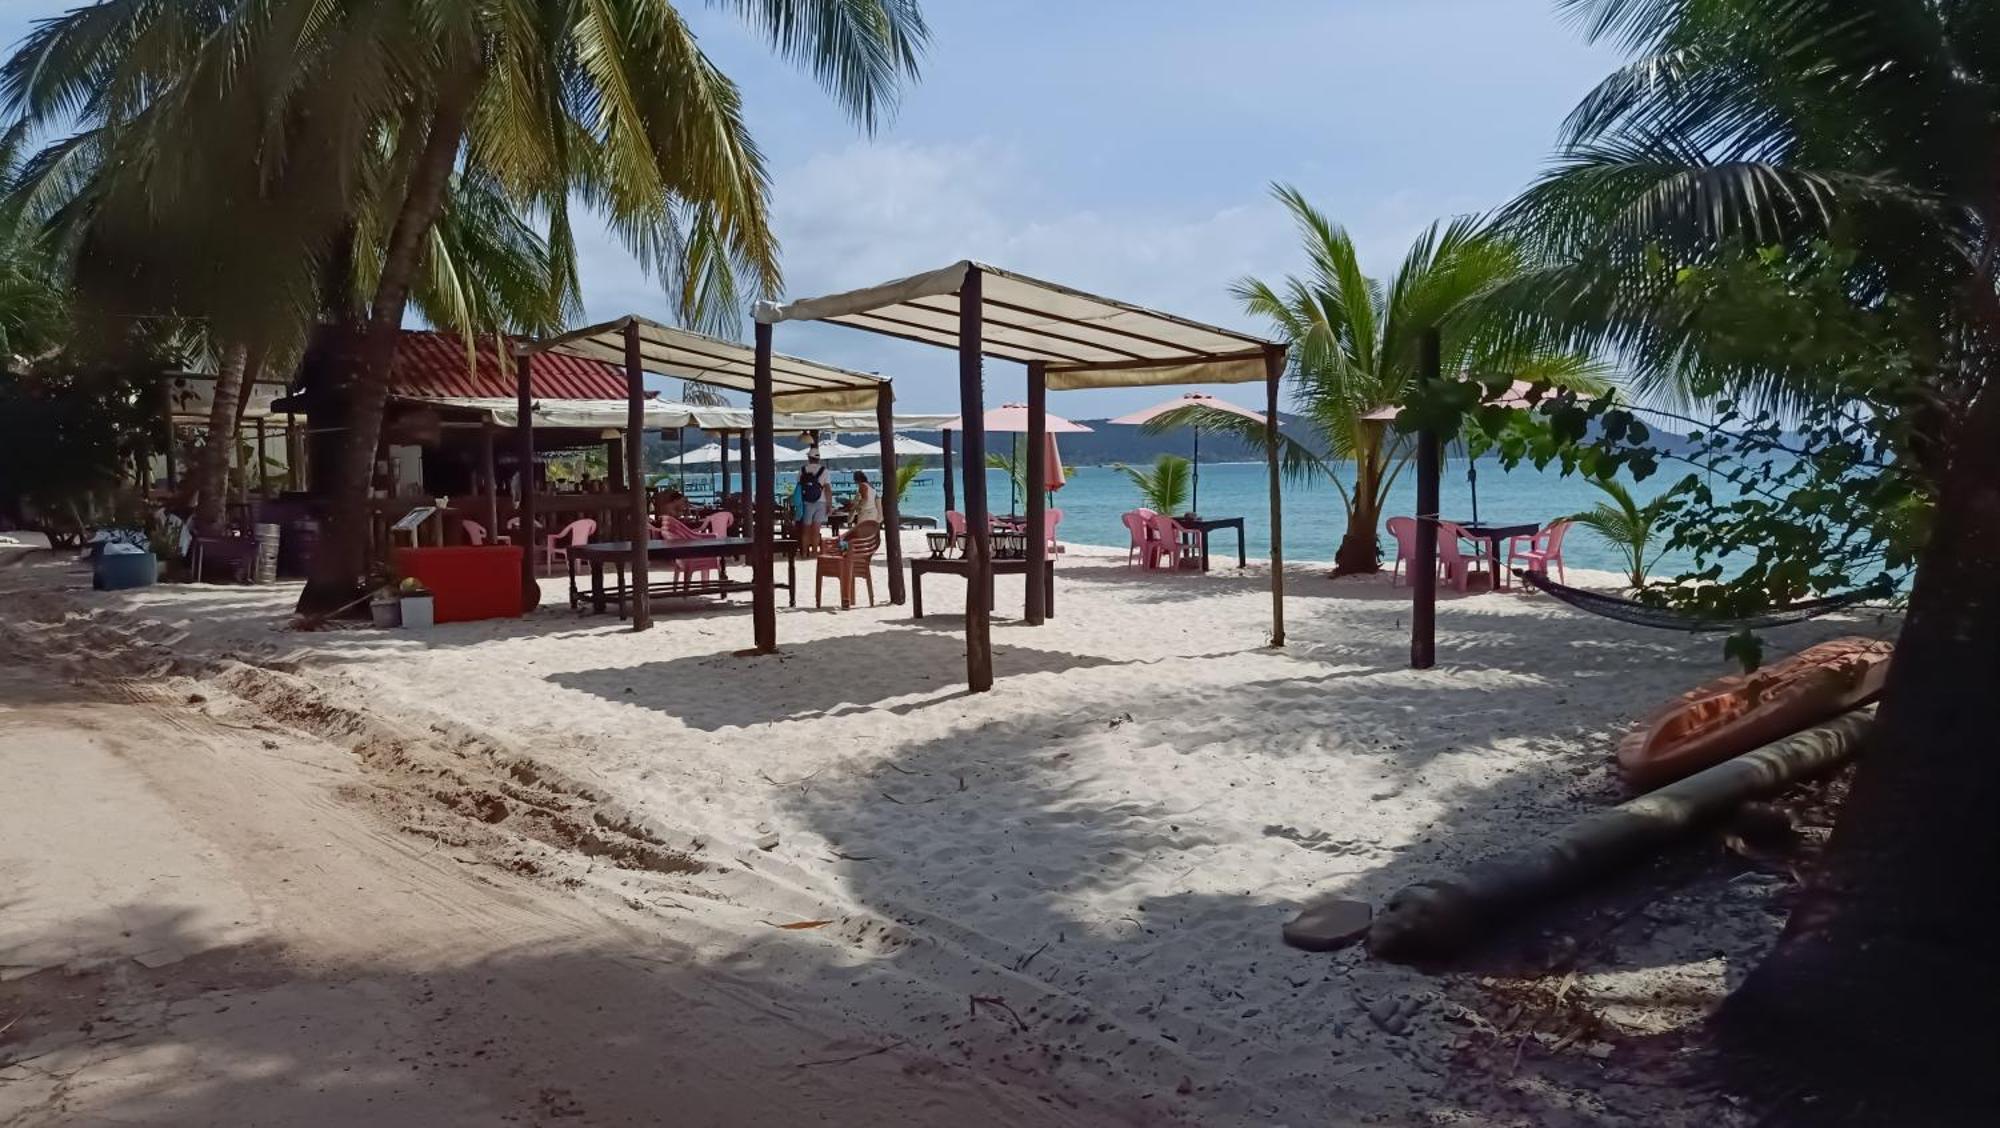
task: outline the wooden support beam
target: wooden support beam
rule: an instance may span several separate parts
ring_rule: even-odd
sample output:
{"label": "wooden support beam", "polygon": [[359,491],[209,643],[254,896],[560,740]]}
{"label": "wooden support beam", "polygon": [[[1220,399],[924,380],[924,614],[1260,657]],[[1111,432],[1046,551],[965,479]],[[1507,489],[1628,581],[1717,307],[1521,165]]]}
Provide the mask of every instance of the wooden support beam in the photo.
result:
{"label": "wooden support beam", "polygon": [[886,545],[886,560],[889,571],[888,584],[891,603],[899,606],[905,602],[905,582],[901,536],[899,500],[896,496],[898,468],[894,447],[894,392],[892,384],[885,382],[878,387],[876,407],[881,474],[878,488],[883,518],[882,536]]}
{"label": "wooden support beam", "polygon": [[625,442],[622,438],[604,439],[607,471],[605,487],[607,493],[618,494],[628,492],[628,476],[626,470]]}
{"label": "wooden support beam", "polygon": [[721,475],[718,503],[726,499],[730,492],[731,478],[729,455],[730,432],[722,431],[718,433],[719,454]]}
{"label": "wooden support beam", "polygon": [[535,562],[536,537],[535,514],[534,447],[532,420],[531,374],[534,358],[532,353],[518,356],[516,375],[517,405],[516,443],[517,448],[519,501],[517,507],[518,526],[513,543],[522,546],[523,592],[523,609],[530,612],[539,605],[540,591]]}
{"label": "wooden support beam", "polygon": [[[962,437],[963,492],[968,534],[967,558],[969,562],[965,617],[968,682],[971,692],[990,691],[993,680],[990,622],[993,590],[991,568],[989,514],[986,500],[983,395],[982,319],[983,271],[968,269],[961,287],[959,336]],[[1040,577],[1029,577],[1029,586],[1035,586]]]}
{"label": "wooden support beam", "polygon": [[498,488],[495,446],[495,428],[491,422],[483,422],[481,428],[481,452],[483,480],[487,503],[484,517],[490,543],[505,534],[499,524]]}
{"label": "wooden support beam", "polygon": [[1047,391],[1045,362],[1032,361],[1027,364],[1027,406],[1028,412],[1026,489],[1027,499],[1028,569],[1025,582],[1024,619],[1029,626],[1043,625],[1046,616],[1045,591],[1042,579],[1047,558],[1047,539],[1045,535],[1047,482],[1046,457],[1047,420],[1046,405]]}
{"label": "wooden support beam", "polygon": [[944,502],[946,511],[955,511],[957,507],[954,486],[952,459],[953,432],[949,430],[942,430],[941,435]]}
{"label": "wooden support beam", "polygon": [[755,651],[763,654],[777,652],[774,577],[773,499],[775,492],[775,438],[773,430],[772,325],[760,322],[755,327],[755,350],[752,401],[752,438],[754,469],[748,513],[753,526],[753,623]]}
{"label": "wooden support beam", "polygon": [[1285,350],[1273,347],[1265,352],[1267,413],[1266,444],[1270,516],[1270,558],[1272,605],[1271,646],[1278,647],[1286,646],[1286,629],[1284,611],[1284,592],[1285,588],[1282,522],[1281,480],[1279,450],[1279,408],[1280,384],[1285,365]]}
{"label": "wooden support beam", "polygon": [[[1408,564],[1413,593],[1411,660],[1412,669],[1429,669],[1435,665],[1436,562],[1440,500],[1441,446],[1437,432],[1427,429],[1418,431],[1416,457],[1416,532],[1415,559]],[[1437,329],[1427,329],[1420,338],[1420,366],[1418,378],[1424,388],[1434,384],[1441,372],[1441,341]]]}
{"label": "wooden support beam", "polygon": [[624,330],[625,362],[628,404],[627,423],[623,442],[624,472],[630,500],[627,535],[631,545],[630,571],[632,580],[632,630],[641,631],[651,628],[649,559],[649,508],[643,470],[644,374],[639,324],[629,320]]}

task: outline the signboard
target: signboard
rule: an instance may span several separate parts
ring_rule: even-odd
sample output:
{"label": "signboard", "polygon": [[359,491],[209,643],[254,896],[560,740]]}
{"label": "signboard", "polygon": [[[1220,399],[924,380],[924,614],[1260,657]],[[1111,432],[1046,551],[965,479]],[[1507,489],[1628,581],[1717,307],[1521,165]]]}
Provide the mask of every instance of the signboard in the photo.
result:
{"label": "signboard", "polygon": [[395,522],[391,527],[392,531],[413,533],[439,511],[433,506],[421,506],[413,509]]}

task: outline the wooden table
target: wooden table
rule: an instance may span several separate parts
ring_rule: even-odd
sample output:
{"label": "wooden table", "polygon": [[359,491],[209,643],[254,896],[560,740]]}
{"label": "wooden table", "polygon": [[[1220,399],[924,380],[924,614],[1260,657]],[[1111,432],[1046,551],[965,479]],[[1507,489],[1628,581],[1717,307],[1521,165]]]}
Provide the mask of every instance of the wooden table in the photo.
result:
{"label": "wooden table", "polygon": [[[573,547],[567,552],[571,610],[580,610],[581,594],[577,585],[577,564],[580,559],[589,566],[591,577],[590,604],[593,613],[604,613],[607,603],[603,573],[608,562],[617,568],[617,584],[613,594],[620,619],[626,617],[627,567],[631,557],[632,542],[608,541]],[[725,561],[737,557],[747,557],[754,551],[755,539],[747,537],[723,537],[648,541],[648,561],[667,561],[709,558]],[[753,581],[730,581],[725,564],[715,579],[681,583],[673,581],[649,584],[648,598],[657,595],[676,596],[722,594],[755,590]],[[787,569],[787,581],[779,586],[788,592],[788,606],[796,606],[796,539],[775,539],[772,551],[784,553]]]}
{"label": "wooden table", "polygon": [[1464,523],[1456,523],[1468,536],[1488,542],[1494,577],[1494,590],[1511,587],[1508,573],[1501,559],[1501,542],[1514,537],[1532,535],[1541,531],[1541,525],[1534,523],[1505,525]]}
{"label": "wooden table", "polygon": [[[922,578],[925,574],[938,573],[970,578],[970,561],[963,557],[952,556],[942,557],[923,556],[909,559],[913,618],[923,618]],[[1047,558],[1044,562],[1045,612],[1048,618],[1055,617],[1055,561]],[[991,564],[993,575],[1028,575],[1029,561],[1025,559],[995,559]],[[973,596],[968,590],[968,603]]]}
{"label": "wooden table", "polygon": [[1174,519],[1182,528],[1199,533],[1201,548],[1201,568],[1205,573],[1210,567],[1209,537],[1212,532],[1230,528],[1235,530],[1238,546],[1239,568],[1247,566],[1245,550],[1245,523],[1243,517],[1209,518],[1190,517]]}

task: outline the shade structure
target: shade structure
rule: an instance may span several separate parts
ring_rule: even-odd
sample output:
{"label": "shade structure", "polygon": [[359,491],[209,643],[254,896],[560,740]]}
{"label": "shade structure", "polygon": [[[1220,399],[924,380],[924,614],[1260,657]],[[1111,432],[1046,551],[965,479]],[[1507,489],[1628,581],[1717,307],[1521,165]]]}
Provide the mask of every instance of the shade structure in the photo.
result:
{"label": "shade structure", "polygon": [[969,276],[980,277],[981,354],[990,357],[1044,365],[1050,390],[1171,384],[1255,382],[1265,379],[1264,354],[1273,344],[1255,336],[1206,325],[964,259],[944,268],[853,291],[781,303],[761,302],[754,308],[757,321],[768,324],[794,320],[822,320],[948,348],[960,345],[961,293]]}
{"label": "shade structure", "polygon": [[[1206,408],[1230,413],[1259,422],[1266,422],[1266,416],[1206,393],[1188,392],[1175,398],[1111,420],[1112,424],[1143,425],[1169,413],[1190,408]],[[1200,430],[1197,426],[1193,431],[1191,512],[1199,514],[1199,458]]]}
{"label": "shade structure", "polygon": [[[879,453],[879,443],[875,444],[876,450],[866,450],[860,447],[850,446],[841,443],[836,439],[824,439],[819,442],[818,446],[822,460],[828,462],[869,456]],[[802,447],[796,451],[796,459],[780,458],[780,461],[804,461],[806,454],[806,448]]]}
{"label": "shade structure", "polygon": [[[894,440],[894,453],[899,457],[941,456],[946,452],[942,447],[898,434]],[[853,448],[857,453],[868,456],[879,456],[881,452],[881,445],[879,441],[869,443]]]}
{"label": "shade structure", "polygon": [[[966,660],[969,689],[976,694],[993,688],[993,652],[990,627],[994,571],[985,494],[984,357],[1018,361],[1027,367],[1026,431],[1031,449],[1045,443],[1047,390],[1151,385],[1264,382],[1273,425],[1286,361],[1286,346],[965,260],[945,268],[846,293],[781,302],[760,302],[754,309],[760,380],[768,378],[774,327],[790,320],[819,320],[951,349],[957,353],[960,420],[981,422],[962,430],[963,510],[967,534]],[[1267,425],[1267,461],[1270,474],[1272,645],[1284,646],[1282,525],[1276,426]],[[1028,536],[1023,621],[1037,627],[1047,616],[1043,582],[1050,560],[1044,535]],[[1039,534],[1045,515],[1046,464],[1033,457],[1028,465],[1028,527]]]}
{"label": "shade structure", "polygon": [[[755,352],[754,347],[629,316],[521,347],[525,354],[553,353],[624,365],[627,327],[636,329],[638,359],[643,370],[731,390],[753,392],[755,381]],[[788,412],[821,411],[863,412],[873,408],[885,378],[799,358],[775,354],[770,358],[773,410]]]}
{"label": "shade structure", "polygon": [[[1025,433],[1030,430],[1030,415],[1028,407],[1022,404],[1007,404],[984,413],[983,430],[990,432]],[[1052,415],[1046,415],[1048,433],[1090,433],[1093,428]],[[942,430],[964,431],[962,418],[955,418],[938,428]]]}

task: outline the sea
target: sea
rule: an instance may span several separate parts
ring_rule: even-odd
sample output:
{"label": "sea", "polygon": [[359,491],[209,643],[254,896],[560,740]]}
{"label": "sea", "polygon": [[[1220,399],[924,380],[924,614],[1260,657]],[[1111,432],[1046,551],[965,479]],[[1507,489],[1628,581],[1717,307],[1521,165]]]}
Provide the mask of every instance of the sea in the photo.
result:
{"label": "sea", "polygon": [[[1487,524],[1545,523],[1592,508],[1607,497],[1581,477],[1524,465],[1509,471],[1491,457],[1471,463],[1463,458],[1447,460],[1442,477],[1441,512],[1448,519],[1469,523],[1476,517]],[[1051,500],[1064,514],[1057,537],[1068,542],[1116,547],[1129,544],[1120,516],[1141,504],[1135,487],[1121,472],[1109,466],[1080,466]],[[1200,466],[1198,512],[1205,517],[1244,517],[1247,556],[1268,558],[1270,529],[1267,468],[1261,463],[1204,463]],[[1291,564],[1330,563],[1346,523],[1338,491],[1323,478],[1282,487],[1285,557]],[[1589,529],[1574,529],[1565,543],[1565,562],[1575,567],[1623,572],[1622,558]],[[902,505],[904,514],[943,517],[942,470],[932,467],[919,478]],[[988,470],[988,507],[995,513],[1024,511],[1026,501],[1016,493],[1010,500],[1010,480],[1003,471]],[[1407,467],[1390,488],[1384,517],[1415,513],[1414,467]],[[1641,504],[1664,491],[1683,473],[1669,469],[1638,483],[1626,483]],[[1692,554],[1666,552],[1652,570],[1656,576],[1671,576],[1693,566]],[[1216,533],[1211,552],[1222,556],[1235,551],[1233,532]],[[1393,543],[1384,530],[1378,530],[1387,558],[1393,559]],[[1343,465],[1344,483],[1352,485],[1352,465]],[[1475,484],[1467,469],[1476,466],[1476,503]]]}

